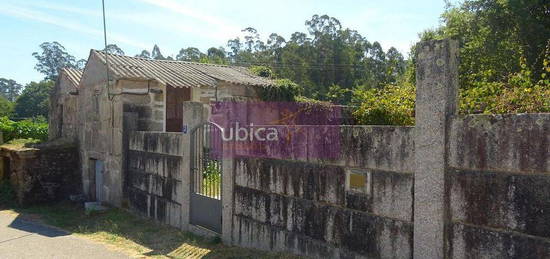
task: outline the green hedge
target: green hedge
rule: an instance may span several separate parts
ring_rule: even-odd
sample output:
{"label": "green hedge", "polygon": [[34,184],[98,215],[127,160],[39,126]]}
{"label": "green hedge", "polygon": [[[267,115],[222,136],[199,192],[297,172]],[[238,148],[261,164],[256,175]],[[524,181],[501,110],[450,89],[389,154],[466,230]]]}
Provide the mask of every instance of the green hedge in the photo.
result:
{"label": "green hedge", "polygon": [[43,118],[32,119],[28,119],[20,121],[13,121],[6,117],[0,117],[0,130],[3,134],[4,143],[14,139],[37,139],[45,142],[48,138],[48,125]]}

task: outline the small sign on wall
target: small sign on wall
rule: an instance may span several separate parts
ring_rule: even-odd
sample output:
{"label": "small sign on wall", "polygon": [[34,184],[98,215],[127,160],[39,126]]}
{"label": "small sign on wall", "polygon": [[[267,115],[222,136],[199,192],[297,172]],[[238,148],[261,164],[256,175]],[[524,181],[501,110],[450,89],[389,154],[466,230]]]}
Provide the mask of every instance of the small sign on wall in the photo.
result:
{"label": "small sign on wall", "polygon": [[371,173],[367,171],[359,170],[355,170],[351,169],[353,170],[347,170],[346,175],[346,191],[351,191],[365,194],[370,195],[371,193]]}

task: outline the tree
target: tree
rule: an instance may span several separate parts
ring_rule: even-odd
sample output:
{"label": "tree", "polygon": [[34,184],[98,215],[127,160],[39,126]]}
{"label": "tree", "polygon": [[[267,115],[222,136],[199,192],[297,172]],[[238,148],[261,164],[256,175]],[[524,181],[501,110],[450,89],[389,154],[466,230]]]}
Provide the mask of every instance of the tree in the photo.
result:
{"label": "tree", "polygon": [[10,79],[0,78],[0,95],[2,96],[9,101],[12,102],[19,96],[22,86],[15,81]]}
{"label": "tree", "polygon": [[107,53],[119,55],[125,55],[124,51],[115,44],[108,44],[104,49]]}
{"label": "tree", "polygon": [[151,55],[149,51],[145,50],[144,50],[139,54],[134,57],[149,59],[151,59]]}
{"label": "tree", "polygon": [[80,70],[83,70],[85,67],[87,63],[87,60],[85,59],[81,59],[76,62],[76,66],[75,67]]}
{"label": "tree", "polygon": [[38,63],[35,67],[36,70],[44,74],[46,80],[54,80],[57,78],[59,69],[66,67],[76,67],[75,57],[69,54],[62,45],[55,41],[53,42],[45,42],[40,45],[41,53],[35,52],[31,54],[37,59]]}
{"label": "tree", "polygon": [[228,53],[232,62],[235,63],[238,61],[239,54],[241,53],[242,46],[243,46],[241,42],[240,43],[240,38],[236,38],[234,39],[228,40],[227,47],[232,51]]}
{"label": "tree", "polygon": [[263,42],[259,39],[259,35],[256,29],[255,29],[251,27],[248,27],[240,31],[246,34],[245,35],[244,37],[245,41],[244,45],[246,46],[246,51],[251,52],[254,50],[262,50]]}
{"label": "tree", "polygon": [[459,70],[461,88],[466,89],[472,88],[481,82],[499,82],[506,81],[510,74],[519,72],[522,68],[520,60],[525,59],[525,64],[532,73],[532,79],[536,81],[541,79],[545,48],[549,44],[550,26],[550,17],[548,13],[550,7],[546,1],[514,0],[505,1],[495,0],[465,0],[458,6],[449,6],[442,16],[443,24],[440,28],[423,32],[421,40],[436,39],[451,37],[459,39],[460,43],[460,54],[461,60]]}
{"label": "tree", "polygon": [[184,61],[199,62],[203,59],[206,55],[199,50],[198,48],[193,47],[189,47],[184,49],[182,48],[176,56],[176,60]]}
{"label": "tree", "polygon": [[387,65],[386,68],[386,83],[393,84],[395,84],[399,78],[404,72],[406,67],[405,68],[405,63],[403,55],[396,49],[392,46],[387,52],[385,56]]}
{"label": "tree", "polygon": [[216,48],[212,47],[207,50],[207,63],[220,64],[225,64],[227,63],[226,56],[226,52],[224,48],[222,47]]}
{"label": "tree", "polygon": [[11,116],[13,112],[13,108],[14,104],[2,96],[0,96],[0,117],[5,117],[5,116],[9,117]]}
{"label": "tree", "polygon": [[159,47],[155,44],[151,53],[151,58],[157,60],[164,60],[166,59],[162,54]]}
{"label": "tree", "polygon": [[54,85],[54,81],[50,80],[46,80],[39,82],[32,82],[26,85],[20,96],[17,99],[15,105],[15,116],[19,118],[27,118],[31,117],[42,116],[47,117],[49,108],[49,96],[52,89]]}

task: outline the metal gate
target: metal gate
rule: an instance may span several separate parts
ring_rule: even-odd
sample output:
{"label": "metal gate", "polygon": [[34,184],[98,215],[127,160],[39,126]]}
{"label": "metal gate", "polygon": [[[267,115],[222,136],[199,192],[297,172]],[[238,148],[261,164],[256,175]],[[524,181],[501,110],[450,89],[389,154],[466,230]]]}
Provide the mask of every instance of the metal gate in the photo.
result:
{"label": "metal gate", "polygon": [[190,216],[191,224],[203,227],[221,234],[222,214],[221,194],[222,178],[222,148],[223,146],[221,129],[214,124],[210,123],[205,123],[195,129],[191,134],[191,175]]}

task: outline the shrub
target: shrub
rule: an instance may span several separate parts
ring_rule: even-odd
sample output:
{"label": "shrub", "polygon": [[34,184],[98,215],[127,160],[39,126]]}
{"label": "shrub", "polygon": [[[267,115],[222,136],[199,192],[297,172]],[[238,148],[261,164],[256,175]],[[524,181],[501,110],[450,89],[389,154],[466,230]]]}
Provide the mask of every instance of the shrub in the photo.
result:
{"label": "shrub", "polygon": [[289,79],[276,79],[275,82],[276,86],[268,86],[259,88],[259,96],[262,101],[287,101],[291,102],[296,100],[296,97],[300,95],[303,91],[303,88]]}
{"label": "shrub", "polygon": [[394,85],[388,85],[382,89],[356,90],[354,93],[353,102],[358,104],[359,107],[352,113],[358,124],[379,125],[414,125],[415,87],[409,84],[405,84],[400,86]]}
{"label": "shrub", "polygon": [[328,100],[333,103],[336,104],[344,105],[349,103],[350,102],[352,97],[353,91],[349,89],[343,88],[338,85],[332,84],[329,88],[327,95],[327,100]]}
{"label": "shrub", "polygon": [[[520,60],[521,68],[519,72],[510,74],[506,80],[494,82],[480,81],[473,83],[471,88],[465,89],[460,89],[459,112],[465,114],[480,113],[493,114],[516,113],[531,113],[550,112],[550,70],[550,54],[547,54],[543,63],[544,65],[540,80],[534,82],[532,74],[526,65],[524,59]],[[414,125],[415,91],[415,87],[410,84],[404,83],[400,86],[389,85],[382,89],[355,90],[352,102],[356,103],[359,107],[353,114],[359,124],[398,125]]]}
{"label": "shrub", "polygon": [[547,73],[550,73],[550,63],[548,55],[544,62],[544,69],[541,75],[542,79],[537,82],[532,81],[532,74],[525,64],[524,59],[520,62],[522,68],[519,72],[511,74],[505,82],[476,82],[472,88],[461,91],[460,107],[461,113],[486,113],[490,114],[515,113],[527,113],[550,112],[550,81],[547,77]]}
{"label": "shrub", "polygon": [[261,77],[271,78],[273,75],[271,68],[264,66],[252,66],[248,69],[254,74]]}
{"label": "shrub", "polygon": [[7,117],[0,117],[0,130],[3,134],[4,141],[7,142],[14,139],[37,139],[42,141],[46,141],[48,137],[48,125],[43,118],[28,119],[16,122],[8,119]]}

